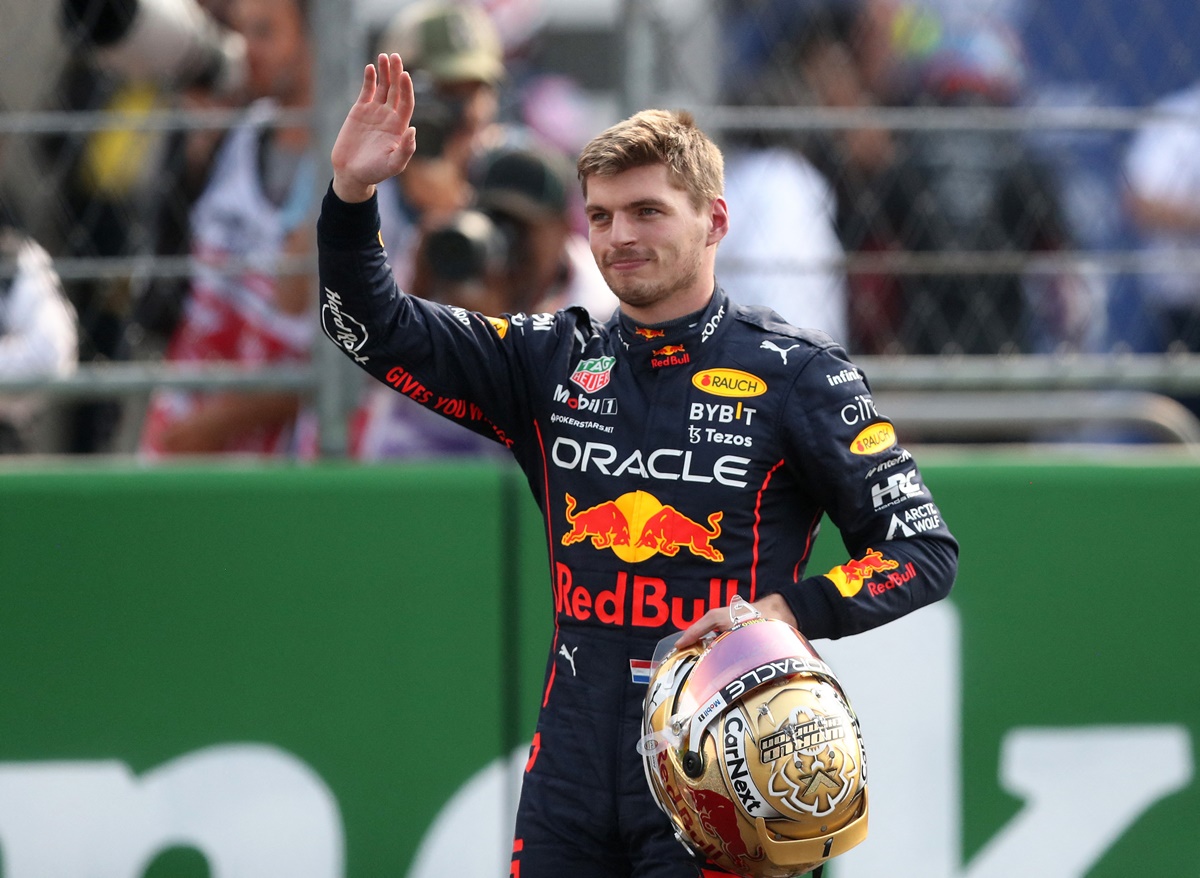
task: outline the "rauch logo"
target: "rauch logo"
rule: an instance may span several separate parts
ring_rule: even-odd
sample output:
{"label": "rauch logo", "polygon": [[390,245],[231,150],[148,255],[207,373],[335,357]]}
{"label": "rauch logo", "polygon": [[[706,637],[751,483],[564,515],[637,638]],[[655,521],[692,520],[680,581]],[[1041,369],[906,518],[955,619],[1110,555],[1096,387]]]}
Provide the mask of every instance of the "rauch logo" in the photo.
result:
{"label": "rauch logo", "polygon": [[756,376],[740,370],[723,368],[699,371],[692,378],[693,385],[706,393],[726,397],[755,397],[767,392],[767,383]]}

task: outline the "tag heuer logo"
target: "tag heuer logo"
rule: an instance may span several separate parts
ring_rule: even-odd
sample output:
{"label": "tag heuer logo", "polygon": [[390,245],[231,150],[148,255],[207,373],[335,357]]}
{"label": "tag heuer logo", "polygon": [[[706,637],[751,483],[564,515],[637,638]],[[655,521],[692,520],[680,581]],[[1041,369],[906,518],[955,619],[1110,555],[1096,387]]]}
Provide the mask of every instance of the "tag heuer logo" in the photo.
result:
{"label": "tag heuer logo", "polygon": [[587,393],[593,393],[603,388],[609,383],[611,370],[615,362],[615,357],[603,357],[594,359],[583,360],[578,364],[574,373],[570,376],[570,380],[582,387]]}

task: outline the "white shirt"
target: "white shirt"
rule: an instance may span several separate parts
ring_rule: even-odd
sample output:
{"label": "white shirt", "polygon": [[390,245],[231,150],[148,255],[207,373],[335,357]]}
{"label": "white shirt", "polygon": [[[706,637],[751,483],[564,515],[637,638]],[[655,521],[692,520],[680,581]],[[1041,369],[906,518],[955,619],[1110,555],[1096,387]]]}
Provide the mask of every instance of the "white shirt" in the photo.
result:
{"label": "white shirt", "polygon": [[63,376],[71,374],[77,365],[78,342],[75,312],[63,292],[59,278],[46,251],[31,240],[26,240],[18,246],[15,272],[8,290],[0,295],[0,374],[6,377]]}
{"label": "white shirt", "polygon": [[[1134,138],[1124,163],[1129,188],[1142,198],[1191,206],[1200,205],[1200,83],[1157,102],[1156,109],[1192,115],[1191,119],[1152,121],[1146,124]],[[1186,305],[1200,302],[1200,278],[1195,273],[1180,271],[1144,275],[1145,290],[1150,298],[1169,305]],[[1200,245],[1200,234],[1154,230],[1146,232],[1146,249],[1169,264],[1173,256],[1193,253]]]}
{"label": "white shirt", "polygon": [[[14,272],[7,284],[0,279],[0,375],[14,378],[67,376],[75,371],[78,355],[77,319],[74,309],[63,292],[60,280],[46,251],[30,239],[24,238],[16,245]],[[0,397],[0,418],[23,433],[48,404],[46,397],[35,393],[24,393]]]}
{"label": "white shirt", "polygon": [[735,302],[769,306],[794,326],[821,329],[843,344],[847,344],[847,285],[841,263],[845,255],[835,229],[836,198],[827,180],[800,154],[780,147],[762,150],[729,153],[725,162],[726,199],[730,215],[730,230],[717,249],[717,280]]}

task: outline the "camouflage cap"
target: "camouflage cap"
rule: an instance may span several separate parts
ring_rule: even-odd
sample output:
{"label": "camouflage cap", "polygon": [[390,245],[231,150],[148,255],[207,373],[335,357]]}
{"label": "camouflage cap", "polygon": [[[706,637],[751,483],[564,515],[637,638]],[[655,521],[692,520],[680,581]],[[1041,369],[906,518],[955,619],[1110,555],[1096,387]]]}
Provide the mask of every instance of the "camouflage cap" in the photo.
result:
{"label": "camouflage cap", "polygon": [[504,78],[503,52],[497,30],[485,11],[478,6],[428,0],[419,0],[401,9],[391,20],[381,38],[379,50],[386,53],[398,52],[408,70],[426,70],[438,83],[481,82],[495,84]]}

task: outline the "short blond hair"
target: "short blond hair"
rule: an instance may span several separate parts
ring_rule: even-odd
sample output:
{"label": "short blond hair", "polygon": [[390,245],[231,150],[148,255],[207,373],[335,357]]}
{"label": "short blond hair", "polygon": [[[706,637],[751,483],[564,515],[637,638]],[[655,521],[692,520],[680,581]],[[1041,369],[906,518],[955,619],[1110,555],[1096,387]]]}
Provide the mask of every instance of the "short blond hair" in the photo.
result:
{"label": "short blond hair", "polygon": [[597,135],[584,147],[577,164],[577,173],[586,198],[588,178],[612,176],[634,168],[659,164],[666,165],[670,182],[688,194],[693,206],[700,208],[724,194],[723,156],[716,144],[697,126],[691,113],[681,110],[673,111],[652,109],[642,111]]}

